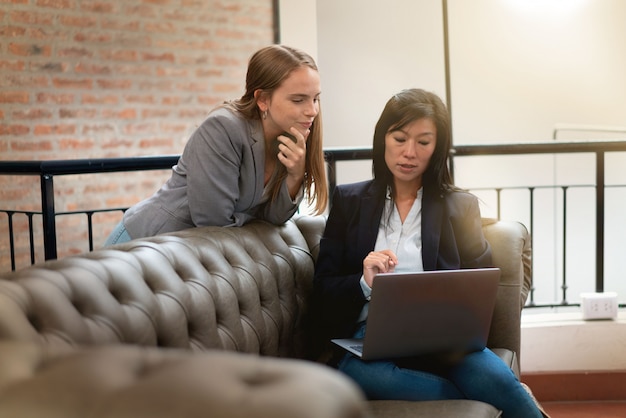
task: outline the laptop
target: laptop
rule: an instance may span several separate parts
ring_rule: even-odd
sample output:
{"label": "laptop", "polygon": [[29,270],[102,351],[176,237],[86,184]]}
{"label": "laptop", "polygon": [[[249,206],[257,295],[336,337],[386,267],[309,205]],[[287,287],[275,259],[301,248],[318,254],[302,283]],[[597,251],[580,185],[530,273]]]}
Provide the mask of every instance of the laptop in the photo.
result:
{"label": "laptop", "polygon": [[365,335],[363,339],[335,339],[331,341],[364,360],[399,358],[436,353],[477,351],[485,348],[493,314],[500,276],[500,268],[481,268],[477,269],[444,270],[409,273],[382,273],[374,277]]}

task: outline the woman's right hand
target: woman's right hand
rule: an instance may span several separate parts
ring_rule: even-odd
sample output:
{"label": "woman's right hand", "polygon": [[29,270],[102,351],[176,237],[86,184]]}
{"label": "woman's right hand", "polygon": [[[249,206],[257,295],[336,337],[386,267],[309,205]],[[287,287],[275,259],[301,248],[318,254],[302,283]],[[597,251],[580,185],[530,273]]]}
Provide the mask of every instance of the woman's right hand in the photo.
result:
{"label": "woman's right hand", "polygon": [[379,273],[384,273],[393,272],[398,262],[397,258],[393,251],[388,249],[380,251],[371,251],[363,261],[363,276],[368,286],[372,287],[374,276]]}

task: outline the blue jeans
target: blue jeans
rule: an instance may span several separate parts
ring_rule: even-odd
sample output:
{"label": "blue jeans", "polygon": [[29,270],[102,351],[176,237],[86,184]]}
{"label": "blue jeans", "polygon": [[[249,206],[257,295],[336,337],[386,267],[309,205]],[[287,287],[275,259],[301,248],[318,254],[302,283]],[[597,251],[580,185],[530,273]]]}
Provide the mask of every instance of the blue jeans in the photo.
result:
{"label": "blue jeans", "polygon": [[[444,373],[437,374],[419,370],[398,367],[393,361],[363,361],[350,354],[346,354],[338,365],[339,370],[351,377],[362,389],[369,399],[413,400],[413,401],[459,399],[472,399],[491,404],[503,412],[503,418],[525,418],[542,417],[541,413],[530,396],[522,386],[510,367],[486,347],[484,350],[467,354],[458,362],[446,368]],[[354,338],[361,338],[366,330],[363,325],[356,334]]]}
{"label": "blue jeans", "polygon": [[123,223],[124,222],[120,222],[114,229],[109,236],[105,242],[103,247],[107,247],[116,244],[131,241],[132,239],[128,233]]}

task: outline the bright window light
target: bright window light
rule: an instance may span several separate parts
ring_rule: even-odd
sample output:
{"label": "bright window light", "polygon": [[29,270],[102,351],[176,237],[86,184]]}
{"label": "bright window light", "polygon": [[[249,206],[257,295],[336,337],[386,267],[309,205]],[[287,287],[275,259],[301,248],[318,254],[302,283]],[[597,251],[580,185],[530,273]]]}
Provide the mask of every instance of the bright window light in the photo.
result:
{"label": "bright window light", "polygon": [[582,7],[583,5],[592,0],[508,0],[506,1],[521,12],[534,13],[539,13],[546,14],[544,13],[559,14],[566,13],[575,11]]}

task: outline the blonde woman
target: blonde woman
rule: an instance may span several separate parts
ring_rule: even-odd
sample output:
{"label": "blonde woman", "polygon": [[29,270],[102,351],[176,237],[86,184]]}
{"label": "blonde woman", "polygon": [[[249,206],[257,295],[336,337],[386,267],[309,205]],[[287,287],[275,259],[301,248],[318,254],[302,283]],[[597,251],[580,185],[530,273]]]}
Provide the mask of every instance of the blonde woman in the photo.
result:
{"label": "blonde woman", "polygon": [[247,72],[245,94],[239,99],[226,102],[213,110],[191,136],[168,181],[152,196],[128,209],[122,221],[110,235],[105,246],[138,238],[200,226],[240,226],[253,219],[261,219],[276,224],[282,224],[292,216],[305,196],[313,203],[316,214],[322,213],[327,206],[328,198],[323,152],[320,100],[320,76],[314,60],[306,53],[284,45],[272,45],[255,52],[250,59]]}

